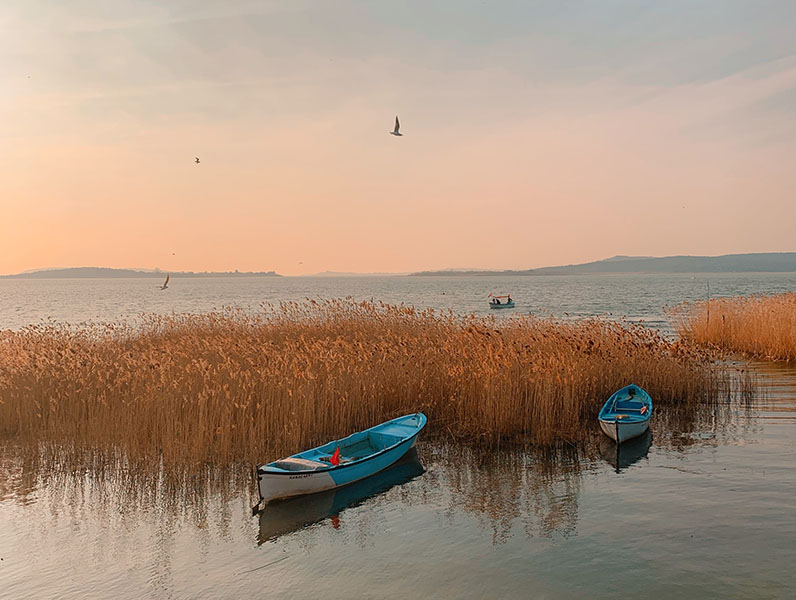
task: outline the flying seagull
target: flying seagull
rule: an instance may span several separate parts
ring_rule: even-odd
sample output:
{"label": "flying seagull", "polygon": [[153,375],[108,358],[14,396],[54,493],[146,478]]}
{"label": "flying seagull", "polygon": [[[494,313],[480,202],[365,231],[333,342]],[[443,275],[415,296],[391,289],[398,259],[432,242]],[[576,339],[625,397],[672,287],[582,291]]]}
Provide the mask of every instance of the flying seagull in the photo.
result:
{"label": "flying seagull", "polygon": [[397,114],[395,118],[395,123],[394,130],[388,133],[392,134],[391,135],[397,136],[401,136],[403,135],[399,132],[400,126],[399,120]]}
{"label": "flying seagull", "polygon": [[167,276],[165,281],[163,284],[159,289],[164,290],[168,288],[169,278],[170,280],[170,275],[167,274]]}
{"label": "flying seagull", "polygon": [[200,163],[200,159],[197,157],[195,157],[195,163],[198,164]]}

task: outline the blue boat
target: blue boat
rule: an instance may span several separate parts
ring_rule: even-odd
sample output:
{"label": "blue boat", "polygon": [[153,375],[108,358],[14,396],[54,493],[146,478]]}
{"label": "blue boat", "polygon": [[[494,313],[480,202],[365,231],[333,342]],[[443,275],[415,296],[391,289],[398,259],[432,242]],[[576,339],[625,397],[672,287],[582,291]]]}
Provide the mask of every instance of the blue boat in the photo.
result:
{"label": "blue boat", "polygon": [[415,445],[417,437],[426,424],[428,418],[422,413],[415,413],[394,419],[342,439],[329,442],[323,445],[258,467],[257,472],[260,501],[254,508],[258,508],[263,502],[329,490],[355,482],[381,471],[396,462]]}
{"label": "blue boat", "polygon": [[632,383],[612,394],[601,409],[598,417],[601,429],[606,435],[618,443],[640,436],[648,430],[650,418],[653,410],[652,399],[644,389]]}
{"label": "blue boat", "polygon": [[510,294],[502,295],[495,295],[490,293],[488,297],[492,298],[489,302],[490,309],[497,309],[514,308],[515,306],[514,302],[511,298]]}

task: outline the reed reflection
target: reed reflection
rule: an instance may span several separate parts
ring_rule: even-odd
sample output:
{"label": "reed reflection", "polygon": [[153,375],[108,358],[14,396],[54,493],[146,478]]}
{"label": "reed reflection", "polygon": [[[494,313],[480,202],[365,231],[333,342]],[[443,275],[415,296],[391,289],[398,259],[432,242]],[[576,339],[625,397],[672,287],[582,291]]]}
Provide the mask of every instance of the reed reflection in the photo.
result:
{"label": "reed reflection", "polygon": [[[432,511],[449,520],[462,515],[474,517],[498,545],[521,531],[529,537],[571,536],[577,533],[579,498],[585,472],[593,469],[600,455],[619,472],[639,462],[653,450],[685,453],[695,448],[733,442],[755,428],[754,407],[738,393],[681,409],[669,406],[656,409],[652,425],[655,444],[648,435],[616,452],[615,446],[594,428],[590,442],[551,447],[477,445],[441,435],[421,441],[418,451],[384,472],[342,489],[270,505],[258,518],[255,536],[259,545],[329,519],[334,527],[337,517],[349,508],[363,504],[397,487],[384,501],[394,505]],[[42,504],[41,509],[57,516],[71,516],[76,528],[92,522],[109,523],[131,528],[142,525],[155,528],[165,553],[174,523],[187,523],[202,531],[206,539],[251,527],[249,507],[256,501],[256,485],[250,465],[240,464],[217,466],[205,463],[179,465],[132,459],[115,448],[40,442],[5,444],[0,455],[0,499],[19,505]],[[379,528],[364,514],[356,514],[357,539],[371,538]]]}
{"label": "reed reflection", "polygon": [[655,445],[667,450],[684,451],[693,446],[715,446],[729,443],[749,435],[756,427],[754,416],[760,408],[760,403],[767,392],[754,375],[746,371],[739,371],[734,386],[721,398],[710,398],[687,410],[675,406],[657,407],[651,423],[651,429],[655,438]]}
{"label": "reed reflection", "polygon": [[423,484],[445,491],[448,501],[447,514],[451,516],[460,511],[477,518],[483,527],[491,531],[493,543],[503,543],[511,537],[515,525],[520,523],[527,536],[552,536],[556,534],[567,536],[575,533],[577,521],[577,499],[580,491],[582,470],[588,466],[588,461],[579,449],[569,447],[543,450],[505,449],[491,451],[458,445],[436,445],[429,449],[434,468],[434,477],[427,477]]}

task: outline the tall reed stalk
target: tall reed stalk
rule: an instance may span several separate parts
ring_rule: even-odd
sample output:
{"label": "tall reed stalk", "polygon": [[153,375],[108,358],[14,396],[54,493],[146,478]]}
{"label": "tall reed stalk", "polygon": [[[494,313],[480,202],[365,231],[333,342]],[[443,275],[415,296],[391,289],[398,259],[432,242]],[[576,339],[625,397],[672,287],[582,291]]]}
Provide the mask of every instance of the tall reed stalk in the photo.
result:
{"label": "tall reed stalk", "polygon": [[492,445],[516,439],[540,445],[582,441],[590,435],[599,406],[612,391],[632,381],[650,390],[658,405],[690,406],[716,397],[728,384],[727,374],[716,371],[705,355],[644,328],[600,320],[561,322],[526,317],[497,322],[493,318],[459,317],[404,307],[341,300],[285,304],[255,315],[232,310],[200,315],[151,316],[135,327],[122,324],[71,326],[48,324],[0,333],[0,437],[82,448],[106,448],[132,459],[158,460],[163,465],[256,463],[291,453],[405,413],[423,411],[429,416],[430,430]]}
{"label": "tall reed stalk", "polygon": [[712,347],[724,352],[734,352],[765,359],[796,362],[796,294],[789,292],[777,295],[721,298],[679,305],[671,311],[677,331],[681,338],[691,343]]}

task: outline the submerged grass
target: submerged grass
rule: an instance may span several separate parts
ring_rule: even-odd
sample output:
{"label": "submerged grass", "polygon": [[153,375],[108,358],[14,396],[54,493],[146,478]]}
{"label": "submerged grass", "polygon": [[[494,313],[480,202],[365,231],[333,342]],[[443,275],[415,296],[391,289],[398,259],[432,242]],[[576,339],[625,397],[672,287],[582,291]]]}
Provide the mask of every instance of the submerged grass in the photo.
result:
{"label": "submerged grass", "polygon": [[0,436],[19,442],[54,443],[67,448],[100,448],[123,453],[125,460],[156,460],[161,466],[195,464],[254,464],[303,449],[399,415],[422,410],[429,416],[430,430],[493,446],[507,440],[543,445],[583,442],[594,432],[594,418],[608,394],[632,381],[649,390],[658,405],[683,409],[714,401],[729,390],[731,374],[714,366],[706,355],[680,342],[672,342],[643,327],[598,320],[568,322],[522,317],[497,322],[492,318],[447,316],[405,307],[347,301],[291,303],[253,315],[233,310],[201,315],[150,316],[139,325],[39,325],[0,334]]}
{"label": "submerged grass", "polygon": [[738,353],[763,359],[796,362],[796,293],[789,292],[775,295],[722,298],[679,305],[672,310],[676,329],[681,338],[689,342],[717,349],[723,352]]}

